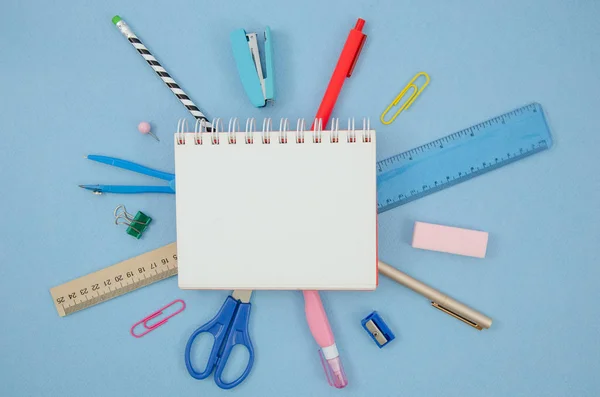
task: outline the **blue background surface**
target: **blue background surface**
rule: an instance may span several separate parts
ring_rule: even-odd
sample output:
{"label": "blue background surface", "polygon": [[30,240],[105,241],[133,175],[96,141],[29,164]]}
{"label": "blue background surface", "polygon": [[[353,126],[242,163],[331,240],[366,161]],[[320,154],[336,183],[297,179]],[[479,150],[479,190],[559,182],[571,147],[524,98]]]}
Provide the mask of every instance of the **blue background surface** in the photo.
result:
{"label": "blue background surface", "polygon": [[[223,291],[180,291],[174,277],[62,319],[57,314],[48,291],[51,287],[175,240],[175,200],[168,195],[96,196],[76,187],[81,183],[157,183],[161,182],[83,159],[92,153],[121,157],[167,171],[173,171],[172,134],[180,117],[191,117],[111,23],[112,15],[119,14],[209,117],[313,117],[344,42],[357,17],[365,18],[368,39],[352,78],[347,81],[334,113],[338,118],[369,116],[378,131],[378,158],[385,158],[535,100],[544,106],[555,142],[551,150],[380,215],[380,258],[494,318],[493,328],[479,332],[431,308],[426,299],[383,277],[376,292],[322,292],[351,385],[341,392],[327,386],[303,312],[303,296],[298,292],[259,292],[254,295],[250,325],[257,356],[250,378],[230,394],[256,396],[328,395],[433,396],[595,396],[600,394],[600,316],[595,305],[600,300],[598,238],[600,234],[600,179],[598,158],[600,114],[600,3],[593,1],[488,1],[434,2],[384,1],[222,2],[165,1],[41,2],[4,0],[0,17],[0,204],[4,210],[0,226],[0,396],[145,396],[225,394],[211,380],[197,381],[188,376],[182,356],[188,334],[215,314],[227,294]],[[229,31],[241,27],[254,32],[269,24],[274,36],[277,103],[272,108],[252,108],[238,79],[228,40]],[[489,231],[488,257],[482,260],[411,249],[410,242],[415,219]],[[380,125],[378,115],[417,71],[428,71],[432,83],[410,109],[389,126]],[[189,307],[166,325],[139,340],[128,335],[131,324],[175,298],[184,298]],[[139,242],[113,224],[112,211],[121,202],[132,211],[143,210],[155,220]],[[379,310],[398,338],[380,351],[362,328],[359,321],[374,309]],[[151,121],[161,143],[138,133],[135,126],[142,120]]]}

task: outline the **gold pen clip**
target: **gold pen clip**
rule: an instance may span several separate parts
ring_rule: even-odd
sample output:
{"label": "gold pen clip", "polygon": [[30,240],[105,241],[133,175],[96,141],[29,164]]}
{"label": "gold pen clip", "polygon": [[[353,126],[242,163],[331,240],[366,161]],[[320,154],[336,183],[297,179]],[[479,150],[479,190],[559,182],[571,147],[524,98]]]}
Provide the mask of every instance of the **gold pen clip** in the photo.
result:
{"label": "gold pen clip", "polygon": [[447,314],[448,314],[453,317],[460,320],[465,323],[478,330],[482,330],[483,329],[479,324],[475,323],[444,307],[435,302],[431,302],[432,306]]}

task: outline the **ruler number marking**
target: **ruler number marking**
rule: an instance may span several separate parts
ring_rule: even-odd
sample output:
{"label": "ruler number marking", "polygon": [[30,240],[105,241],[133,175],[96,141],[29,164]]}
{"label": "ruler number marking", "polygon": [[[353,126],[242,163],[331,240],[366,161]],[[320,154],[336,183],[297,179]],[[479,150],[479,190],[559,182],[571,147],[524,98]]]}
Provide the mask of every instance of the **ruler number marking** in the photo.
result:
{"label": "ruler number marking", "polygon": [[[479,136],[488,132],[488,128],[495,128],[489,133],[502,134],[512,131],[510,126],[503,126],[510,122],[519,123],[523,121],[533,124],[534,131],[518,130],[518,134],[524,134],[530,132],[538,132],[543,136],[549,133],[539,103],[533,103],[507,113],[500,115],[434,141],[393,156],[376,163],[379,173],[394,171],[396,163],[407,159],[411,161],[415,158],[420,161],[421,155],[436,149],[444,150],[444,144],[450,145],[454,140],[463,139],[468,140]],[[549,147],[547,140],[541,137],[538,142],[525,146],[518,146],[507,152],[505,156],[492,156],[485,161],[481,160],[465,171],[453,171],[457,172],[446,176],[445,180],[422,181],[420,186],[410,190],[406,194],[390,191],[388,197],[383,196],[378,204],[379,213],[383,212],[458,183],[511,163],[543,150]],[[535,115],[536,119],[529,119]],[[403,163],[397,166],[402,167]]]}
{"label": "ruler number marking", "polygon": [[[132,271],[129,271],[124,275],[131,280],[127,286],[123,286],[124,276],[120,274],[114,277],[114,282],[118,282],[120,284],[120,288],[114,287],[112,279],[107,279],[103,281],[104,286],[108,287],[108,291],[102,293],[99,291],[100,287],[99,283],[92,284],[91,289],[97,293],[96,298],[90,298],[95,300],[99,297],[103,299],[114,296],[119,289],[127,288],[128,290],[132,290],[136,287],[138,283],[142,282],[146,285],[145,281],[151,279],[144,275],[144,279],[136,280],[134,276],[136,274]],[[150,263],[150,268],[155,270],[155,276],[161,273],[164,271],[159,271],[157,262]],[[77,296],[75,292],[68,295],[70,299],[74,300],[76,305],[83,303],[81,302],[77,303],[76,296]],[[80,290],[80,295],[84,295],[89,292],[88,288],[84,288]],[[168,264],[170,263],[168,258],[161,258],[161,264]],[[145,273],[146,271],[145,265],[137,269],[139,273]],[[64,303],[64,297],[57,298],[57,303]],[[174,254],[172,259],[176,260],[177,258],[176,254]],[[89,300],[87,296],[84,297]]]}
{"label": "ruler number marking", "polygon": [[[56,290],[65,295],[55,296],[55,304],[60,316],[64,316],[78,311],[153,283],[177,274],[177,256],[175,243],[160,248],[154,255],[145,256],[149,259],[141,267],[139,259],[133,258],[127,260],[105,268],[110,269],[114,267],[114,271],[95,276],[85,276],[62,285],[63,290]],[[146,270],[155,270],[150,273]]]}

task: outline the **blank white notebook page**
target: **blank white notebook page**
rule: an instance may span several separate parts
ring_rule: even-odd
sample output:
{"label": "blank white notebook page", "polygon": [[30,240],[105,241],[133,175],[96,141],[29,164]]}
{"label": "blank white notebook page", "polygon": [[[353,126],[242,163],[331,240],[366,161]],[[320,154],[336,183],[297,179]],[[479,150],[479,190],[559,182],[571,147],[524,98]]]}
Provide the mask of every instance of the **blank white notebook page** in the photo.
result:
{"label": "blank white notebook page", "polygon": [[178,278],[179,287],[185,289],[260,289],[373,290],[377,282],[377,239],[375,130],[356,131],[356,142],[347,142],[354,134],[339,130],[338,143],[332,142],[332,132],[321,131],[321,142],[313,142],[313,132],[304,132],[304,143],[297,142],[295,132],[287,132],[287,143],[283,143],[279,132],[271,132],[270,143],[263,143],[263,132],[254,132],[253,143],[247,143],[247,133],[175,133],[175,147]]}

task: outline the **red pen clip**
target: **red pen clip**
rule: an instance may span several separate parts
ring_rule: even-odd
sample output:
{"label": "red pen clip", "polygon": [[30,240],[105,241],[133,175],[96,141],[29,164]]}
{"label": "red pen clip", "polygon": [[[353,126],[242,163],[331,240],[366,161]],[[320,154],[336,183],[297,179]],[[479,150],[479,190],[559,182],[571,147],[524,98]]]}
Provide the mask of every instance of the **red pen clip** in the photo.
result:
{"label": "red pen clip", "polygon": [[357,40],[360,40],[355,53],[353,61],[347,74],[347,77],[351,77],[353,71],[363,47],[367,37],[366,35],[361,32],[366,20],[359,18],[354,29],[352,29],[346,42],[346,46],[354,46],[354,42]]}
{"label": "red pen clip", "polygon": [[[184,301],[180,299],[177,299],[143,319],[139,321],[132,326],[130,330],[131,335],[137,338],[140,338],[150,332],[162,325],[166,323],[170,318],[178,314],[184,310],[186,306]],[[178,303],[181,303],[181,308],[154,324],[148,325],[149,321],[154,319],[162,314],[164,310]],[[136,334],[135,330],[141,323],[145,331],[140,334]]]}

